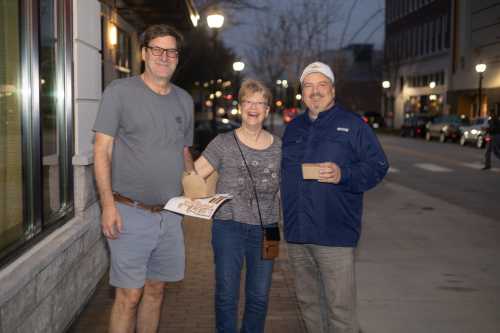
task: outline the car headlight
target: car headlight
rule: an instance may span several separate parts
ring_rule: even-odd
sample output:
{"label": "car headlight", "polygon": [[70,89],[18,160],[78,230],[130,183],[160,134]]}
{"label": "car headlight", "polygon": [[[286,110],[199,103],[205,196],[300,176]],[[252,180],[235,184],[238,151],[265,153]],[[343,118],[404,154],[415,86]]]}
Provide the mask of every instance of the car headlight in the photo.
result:
{"label": "car headlight", "polygon": [[475,135],[479,133],[479,131],[475,129],[472,129],[471,132],[471,134]]}
{"label": "car headlight", "polygon": [[444,125],[446,126],[443,126],[442,130],[446,132],[448,129],[449,128],[448,125]]}

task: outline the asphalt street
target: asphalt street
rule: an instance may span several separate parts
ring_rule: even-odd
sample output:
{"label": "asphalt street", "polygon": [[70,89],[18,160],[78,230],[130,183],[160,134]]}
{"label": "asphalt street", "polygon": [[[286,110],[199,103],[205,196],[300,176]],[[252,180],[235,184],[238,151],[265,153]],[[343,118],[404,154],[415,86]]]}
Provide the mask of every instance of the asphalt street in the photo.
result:
{"label": "asphalt street", "polygon": [[389,135],[378,135],[383,146],[391,166],[387,180],[421,192],[471,211],[480,215],[495,219],[500,223],[500,160],[492,156],[493,168],[487,171],[482,170],[484,154],[485,150],[469,146],[463,147],[455,143],[440,143],[436,141],[427,142],[421,139],[405,138]]}

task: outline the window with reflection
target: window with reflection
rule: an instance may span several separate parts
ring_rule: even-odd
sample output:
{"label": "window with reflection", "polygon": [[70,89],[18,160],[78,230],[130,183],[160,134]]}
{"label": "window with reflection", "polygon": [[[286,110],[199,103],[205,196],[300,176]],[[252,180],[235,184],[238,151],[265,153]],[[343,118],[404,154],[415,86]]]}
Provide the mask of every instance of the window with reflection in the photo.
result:
{"label": "window with reflection", "polygon": [[42,145],[41,149],[42,155],[43,176],[42,180],[43,188],[43,211],[44,221],[50,221],[52,216],[61,208],[60,191],[59,161],[60,157],[58,146],[58,109],[61,105],[58,102],[58,93],[61,89],[57,74],[56,54],[58,49],[58,28],[56,22],[56,13],[57,7],[53,0],[41,0],[39,6],[40,13],[39,48],[40,100],[40,112]]}
{"label": "window with reflection", "polygon": [[127,77],[131,75],[131,39],[129,34],[125,31],[117,27],[117,41],[115,57],[115,67],[118,73],[119,78]]}
{"label": "window with reflection", "polygon": [[23,237],[23,190],[22,167],[22,131],[21,122],[22,108],[20,96],[21,82],[20,24],[20,1],[0,1],[0,8],[0,130],[0,252]]}
{"label": "window with reflection", "polygon": [[71,43],[65,42],[70,39],[71,0],[41,0],[37,1],[1,0],[0,5],[0,199],[0,266],[7,259],[19,254],[22,248],[35,242],[72,216],[73,208],[71,156],[72,150],[71,130],[72,126],[71,89],[72,70],[67,59],[71,59]]}

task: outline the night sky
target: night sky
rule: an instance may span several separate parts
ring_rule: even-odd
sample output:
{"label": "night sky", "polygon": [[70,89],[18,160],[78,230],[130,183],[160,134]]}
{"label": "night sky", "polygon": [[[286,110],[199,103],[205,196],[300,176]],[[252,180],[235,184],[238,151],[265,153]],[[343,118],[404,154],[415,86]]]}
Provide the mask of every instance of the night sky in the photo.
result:
{"label": "night sky", "polygon": [[[244,60],[247,49],[251,47],[252,42],[252,38],[255,34],[255,22],[258,22],[258,17],[265,14],[249,10],[231,13],[240,24],[235,26],[231,24],[230,19],[226,23],[222,34],[224,42],[230,47]],[[350,24],[347,30],[345,38],[344,46],[356,32],[366,21],[373,14],[379,9],[384,7],[384,0],[358,0],[352,15]],[[385,18],[385,14],[383,10],[374,17],[358,35],[353,42],[358,43],[373,43],[377,49],[383,48],[384,30],[383,22]],[[333,35],[331,48],[337,48],[339,45],[340,37],[345,26],[347,14],[352,5],[355,0],[342,0],[340,9],[339,22],[333,25],[330,33],[332,37]],[[256,2],[265,3],[271,6],[271,8],[278,8],[289,4],[294,0],[256,0]],[[366,39],[375,29],[376,31],[368,41]]]}

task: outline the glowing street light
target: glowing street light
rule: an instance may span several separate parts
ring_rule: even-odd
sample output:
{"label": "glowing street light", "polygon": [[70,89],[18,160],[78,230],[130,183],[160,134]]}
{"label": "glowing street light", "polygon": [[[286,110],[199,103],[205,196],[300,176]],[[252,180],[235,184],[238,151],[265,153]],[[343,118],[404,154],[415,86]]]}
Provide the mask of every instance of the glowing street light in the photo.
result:
{"label": "glowing street light", "polygon": [[431,81],[429,84],[429,88],[434,89],[436,86],[436,82],[435,81]]}
{"label": "glowing street light", "polygon": [[222,27],[224,23],[224,17],[222,14],[216,13],[212,13],[214,14],[209,14],[207,17],[207,23],[210,29],[218,29]]}
{"label": "glowing street light", "polygon": [[240,61],[237,61],[233,63],[233,70],[237,72],[240,72],[244,70],[245,66],[244,62]]}
{"label": "glowing street light", "polygon": [[475,69],[477,73],[484,73],[486,71],[487,67],[487,65],[483,63],[482,63],[475,65]]}
{"label": "glowing street light", "polygon": [[385,81],[382,82],[382,87],[385,89],[387,89],[391,87],[391,85],[390,81],[385,80]]}

